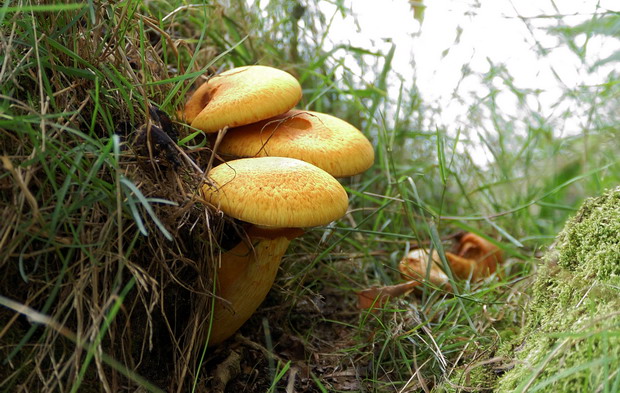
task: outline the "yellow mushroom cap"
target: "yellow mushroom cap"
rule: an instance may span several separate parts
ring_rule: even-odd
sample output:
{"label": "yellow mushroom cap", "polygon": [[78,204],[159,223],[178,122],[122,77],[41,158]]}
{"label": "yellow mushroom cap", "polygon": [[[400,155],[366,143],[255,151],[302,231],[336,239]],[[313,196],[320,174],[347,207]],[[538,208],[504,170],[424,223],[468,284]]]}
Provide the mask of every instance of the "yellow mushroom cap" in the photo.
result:
{"label": "yellow mushroom cap", "polygon": [[302,93],[300,84],[294,77],[285,71],[265,66],[254,65],[236,68],[224,72],[211,78],[196,90],[185,106],[185,119],[194,127],[209,133],[216,132],[226,126],[235,127],[255,122],[284,113],[295,106],[301,98]]}
{"label": "yellow mushroom cap", "polygon": [[343,216],[348,209],[348,198],[345,190],[336,179],[318,167],[296,159],[276,157],[263,157],[234,160],[213,168],[208,175],[214,186],[205,185],[202,189],[203,195],[208,202],[218,207],[227,214],[240,220],[263,226],[276,227],[307,227],[324,225]]}
{"label": "yellow mushroom cap", "polygon": [[346,177],[361,173],[371,167],[374,161],[374,151],[370,142],[357,128],[345,121],[331,115],[310,111],[292,110],[284,114],[252,124],[230,129],[219,145],[218,152],[239,157],[254,157],[275,156],[296,158],[310,163],[326,171],[336,177]]}

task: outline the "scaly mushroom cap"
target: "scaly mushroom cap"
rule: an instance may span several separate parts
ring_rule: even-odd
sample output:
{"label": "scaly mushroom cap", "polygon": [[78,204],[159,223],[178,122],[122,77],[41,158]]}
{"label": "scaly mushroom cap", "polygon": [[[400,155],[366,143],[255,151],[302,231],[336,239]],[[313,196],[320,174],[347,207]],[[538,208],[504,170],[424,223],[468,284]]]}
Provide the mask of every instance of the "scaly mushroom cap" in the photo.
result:
{"label": "scaly mushroom cap", "polygon": [[209,133],[214,133],[226,126],[234,127],[252,123],[287,112],[297,104],[301,98],[302,93],[300,84],[294,77],[287,72],[270,67],[255,65],[235,68],[214,76],[196,90],[185,106],[185,119],[194,127]]}
{"label": "scaly mushroom cap", "polygon": [[310,163],[322,169],[336,177],[346,177],[361,173],[368,169],[374,163],[374,150],[368,139],[356,128],[347,122],[331,115],[315,112],[296,110],[292,110],[284,114],[252,124],[230,129],[219,145],[219,153],[228,154],[238,157],[258,157],[271,156],[296,158]]}
{"label": "scaly mushroom cap", "polygon": [[286,228],[293,227],[308,227],[324,225],[343,216],[348,209],[348,198],[345,190],[336,179],[318,167],[297,159],[276,157],[265,157],[261,158],[249,158],[230,161],[212,169],[208,175],[215,186],[204,185],[202,189],[205,199],[229,215],[240,220],[262,226]]}

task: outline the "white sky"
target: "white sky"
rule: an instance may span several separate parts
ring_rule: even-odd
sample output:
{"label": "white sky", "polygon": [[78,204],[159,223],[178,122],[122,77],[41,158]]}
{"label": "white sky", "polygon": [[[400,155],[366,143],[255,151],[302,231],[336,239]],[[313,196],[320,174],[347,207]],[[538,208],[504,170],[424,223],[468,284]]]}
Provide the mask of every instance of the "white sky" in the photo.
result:
{"label": "white sky", "polygon": [[[553,19],[543,18],[529,19],[534,28],[531,33],[520,17],[532,17],[544,15],[574,15],[563,19],[575,24],[588,20],[597,9],[620,10],[620,2],[609,0],[556,0],[557,11],[550,0],[512,0],[428,0],[422,27],[414,18],[408,0],[344,0],[357,16],[359,30],[351,17],[342,18],[333,5],[321,1],[322,10],[328,18],[335,14],[329,37],[333,44],[342,43],[387,52],[391,44],[387,39],[397,45],[393,66],[405,81],[415,79],[425,103],[434,103],[443,110],[439,122],[453,130],[467,125],[467,107],[452,98],[461,77],[461,67],[467,63],[476,74],[489,71],[488,57],[494,64],[505,64],[517,87],[543,90],[538,102],[529,103],[530,107],[546,116],[557,115],[568,108],[560,106],[552,107],[566,87],[573,88],[583,84],[594,85],[604,81],[612,66],[602,67],[595,73],[589,73],[577,56],[564,46],[558,46],[559,39],[546,33],[540,27],[556,24]],[[620,49],[619,40],[595,36],[588,44],[588,65]],[[458,92],[462,98],[468,93],[486,94],[486,90],[477,77],[468,77],[461,82]],[[503,111],[518,117],[518,113],[510,113],[516,105],[511,94],[500,94],[497,100]],[[557,134],[581,132],[582,126],[578,113],[575,119],[565,122]],[[534,36],[546,48],[555,48],[544,59],[536,53]],[[506,89],[499,77],[492,81],[496,89]],[[395,88],[388,93],[395,100],[399,91]],[[458,28],[462,29],[458,45],[455,44]],[[369,83],[373,80],[371,76],[366,78]],[[352,60],[350,66],[355,70]]]}

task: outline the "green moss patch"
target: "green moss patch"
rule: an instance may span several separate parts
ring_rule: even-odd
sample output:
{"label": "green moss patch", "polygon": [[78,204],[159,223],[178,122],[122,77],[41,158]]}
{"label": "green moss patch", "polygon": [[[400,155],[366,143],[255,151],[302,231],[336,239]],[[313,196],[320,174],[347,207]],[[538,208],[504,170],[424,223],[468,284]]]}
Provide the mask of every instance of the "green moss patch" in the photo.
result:
{"label": "green moss patch", "polygon": [[542,268],[533,287],[528,319],[519,337],[502,348],[502,352],[515,359],[514,367],[500,379],[496,392],[596,392],[615,392],[620,390],[620,296],[620,208],[620,187],[600,197],[588,200],[573,219],[568,221],[565,228],[559,235],[556,249],[547,255],[547,265]]}
{"label": "green moss patch", "polygon": [[476,392],[479,393],[489,393],[493,392],[497,381],[497,377],[490,366],[484,363],[470,365],[456,369],[449,381],[442,383],[440,387],[434,390],[438,393]]}
{"label": "green moss patch", "polygon": [[567,269],[580,272],[589,276],[593,275],[601,280],[613,276],[620,276],[620,188],[617,188],[600,197],[587,200],[576,216],[570,220],[558,238],[558,264]]}

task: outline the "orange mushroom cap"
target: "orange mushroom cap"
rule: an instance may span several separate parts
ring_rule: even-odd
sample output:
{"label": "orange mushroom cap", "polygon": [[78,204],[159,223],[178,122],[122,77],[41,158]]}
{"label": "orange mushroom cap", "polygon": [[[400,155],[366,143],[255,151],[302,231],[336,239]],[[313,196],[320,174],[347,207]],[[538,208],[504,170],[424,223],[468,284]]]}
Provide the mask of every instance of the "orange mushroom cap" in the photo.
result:
{"label": "orange mushroom cap", "polygon": [[185,119],[194,127],[208,133],[213,133],[227,126],[234,127],[252,123],[287,112],[299,102],[302,94],[299,82],[287,72],[270,67],[255,65],[235,68],[214,76],[198,88],[185,105]]}
{"label": "orange mushroom cap", "polygon": [[296,158],[310,163],[326,171],[336,177],[346,177],[361,173],[368,169],[374,163],[374,151],[370,142],[357,128],[345,121],[330,115],[316,112],[297,110],[292,110],[284,114],[252,124],[230,129],[220,143],[218,152],[239,157],[254,157],[275,156]]}
{"label": "orange mushroom cap", "polygon": [[264,157],[260,158],[249,158],[230,161],[212,169],[208,174],[215,186],[205,185],[202,189],[205,199],[232,217],[261,226],[284,228],[305,227],[324,225],[343,216],[348,208],[348,197],[342,185],[332,176],[318,167],[297,159],[277,157]]}

